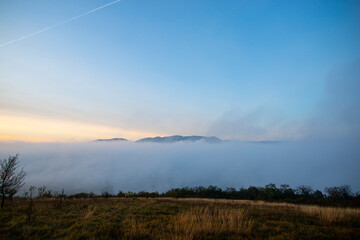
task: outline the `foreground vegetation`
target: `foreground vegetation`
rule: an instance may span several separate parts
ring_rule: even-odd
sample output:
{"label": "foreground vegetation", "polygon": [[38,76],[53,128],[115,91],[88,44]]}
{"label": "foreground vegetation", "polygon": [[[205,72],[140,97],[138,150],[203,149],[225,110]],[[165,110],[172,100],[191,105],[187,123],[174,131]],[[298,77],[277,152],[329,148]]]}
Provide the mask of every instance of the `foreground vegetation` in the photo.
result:
{"label": "foreground vegetation", "polygon": [[245,200],[238,200],[171,198],[140,198],[136,197],[120,198],[98,198],[75,199],[58,198],[14,199],[12,205],[8,205],[1,210],[0,221],[0,239],[360,239],[360,209],[354,208],[320,207],[320,206]]}
{"label": "foreground vegetation", "polygon": [[[247,188],[242,187],[241,189],[229,188],[223,189],[215,186],[201,187],[203,186],[193,187],[174,188],[160,194],[157,192],[146,192],[142,191],[137,193],[131,192],[124,193],[120,191],[116,196],[119,197],[162,197],[185,198],[200,198],[223,199],[259,200],[272,201],[279,201],[291,203],[313,204],[325,206],[358,207],[360,207],[360,193],[353,193],[350,186],[346,185],[329,187],[325,187],[325,193],[319,190],[313,190],[311,186],[302,185],[296,188],[292,188],[287,184],[281,184],[279,188],[275,184],[271,183],[262,187],[250,186]],[[74,197],[94,197],[94,194],[81,193],[71,196]],[[115,196],[105,191],[101,195],[105,197],[110,196]]]}

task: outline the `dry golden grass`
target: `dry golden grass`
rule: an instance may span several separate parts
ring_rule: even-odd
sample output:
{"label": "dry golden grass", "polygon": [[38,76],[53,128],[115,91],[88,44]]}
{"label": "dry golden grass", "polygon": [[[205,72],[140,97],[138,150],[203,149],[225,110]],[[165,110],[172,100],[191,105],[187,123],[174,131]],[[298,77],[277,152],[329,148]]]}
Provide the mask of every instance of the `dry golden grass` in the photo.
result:
{"label": "dry golden grass", "polygon": [[134,239],[140,236],[141,238],[141,236],[145,238],[147,236],[151,235],[150,229],[146,227],[147,222],[142,219],[136,219],[136,218],[132,216],[129,220],[128,218],[129,226],[128,230],[126,233],[125,237],[128,239]]}
{"label": "dry golden grass", "polygon": [[182,239],[187,240],[199,238],[199,236],[220,235],[231,233],[237,234],[250,233],[253,222],[247,215],[245,209],[227,209],[210,206],[199,208],[193,208],[183,212],[176,216],[173,219],[168,226],[170,229],[169,234],[165,234],[162,239]]}
{"label": "dry golden grass", "polygon": [[35,199],[35,218],[30,222],[26,221],[24,210],[29,202],[22,200],[16,200],[13,205],[2,210],[0,217],[0,239],[126,239],[172,239],[176,240],[223,239],[351,239],[360,239],[360,209],[337,208],[300,205],[284,203],[244,200],[190,199],[158,198],[154,199],[142,198],[111,198],[107,199],[96,198],[92,199],[65,199],[60,208],[54,208],[52,201],[39,199]]}
{"label": "dry golden grass", "polygon": [[289,203],[277,202],[268,202],[260,200],[237,200],[219,199],[215,199],[193,198],[177,198],[179,199],[171,198],[162,198],[158,200],[164,200],[174,202],[182,202],[195,203],[216,204],[223,204],[231,206],[253,207],[259,208],[257,207],[272,208],[282,208],[293,209],[297,209],[299,205]]}
{"label": "dry golden grass", "polygon": [[96,210],[96,206],[90,205],[88,207],[88,211],[87,211],[85,216],[81,219],[83,220],[87,220],[91,218],[95,212]]}
{"label": "dry golden grass", "polygon": [[313,217],[318,217],[324,225],[329,225],[335,223],[339,223],[347,220],[348,219],[356,217],[360,218],[360,209],[346,208],[326,207],[301,205],[299,208],[301,211]]}
{"label": "dry golden grass", "polygon": [[[154,239],[168,239],[179,240],[206,239],[206,236],[219,236],[229,234],[249,234],[253,225],[253,220],[246,214],[246,210],[242,208],[238,209],[228,208],[221,208],[215,205],[210,206],[200,207],[193,207],[188,209],[168,218],[166,225],[160,225],[154,229],[156,232]],[[129,239],[134,239],[140,236],[144,238],[153,235],[149,227],[147,222],[142,219],[133,216],[126,222],[129,226],[126,236]]]}
{"label": "dry golden grass", "polygon": [[313,217],[319,217],[321,221],[325,224],[329,224],[336,223],[355,217],[360,217],[360,209],[351,208],[331,207],[324,207],[313,205],[300,205],[288,203],[269,202],[261,201],[243,200],[207,199],[172,199],[173,201],[202,202],[217,204],[237,205],[245,207],[245,206],[257,208],[277,208],[290,209],[296,211],[300,211],[309,215]]}

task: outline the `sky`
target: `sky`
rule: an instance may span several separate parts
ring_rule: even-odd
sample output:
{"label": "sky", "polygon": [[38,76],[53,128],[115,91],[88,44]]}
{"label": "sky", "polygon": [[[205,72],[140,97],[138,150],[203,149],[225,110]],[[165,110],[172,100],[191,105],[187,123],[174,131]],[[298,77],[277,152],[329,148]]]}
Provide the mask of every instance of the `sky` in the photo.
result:
{"label": "sky", "polygon": [[244,1],[136,0],[109,1],[101,0],[72,1],[38,0],[0,0],[0,141],[70,142],[87,141],[99,138],[123,137],[132,140],[145,137],[175,135],[214,135],[223,139],[248,140],[294,140],[312,137],[360,136],[359,97],[360,1]]}

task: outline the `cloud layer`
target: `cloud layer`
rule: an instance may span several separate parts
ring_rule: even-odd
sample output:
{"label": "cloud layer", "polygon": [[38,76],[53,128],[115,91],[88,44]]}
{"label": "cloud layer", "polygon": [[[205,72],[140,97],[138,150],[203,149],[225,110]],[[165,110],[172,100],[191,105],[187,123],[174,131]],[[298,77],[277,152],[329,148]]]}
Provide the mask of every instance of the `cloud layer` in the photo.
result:
{"label": "cloud layer", "polygon": [[127,191],[165,191],[173,187],[216,185],[222,187],[237,187],[253,185],[264,185],[271,182],[276,184],[287,183],[293,186],[305,184],[322,190],[326,186],[345,184],[350,184],[354,190],[360,190],[360,185],[358,179],[360,150],[356,146],[360,140],[329,140],[323,141],[305,141],[270,143],[238,142],[229,142],[218,144],[194,143],[156,144],[148,143],[3,143],[0,147],[0,155],[3,159],[9,154],[21,153],[21,161],[28,173],[26,180],[26,185],[46,186],[50,189],[59,190],[63,188],[69,193],[84,191],[100,192],[104,189],[111,189],[115,194],[118,190]]}

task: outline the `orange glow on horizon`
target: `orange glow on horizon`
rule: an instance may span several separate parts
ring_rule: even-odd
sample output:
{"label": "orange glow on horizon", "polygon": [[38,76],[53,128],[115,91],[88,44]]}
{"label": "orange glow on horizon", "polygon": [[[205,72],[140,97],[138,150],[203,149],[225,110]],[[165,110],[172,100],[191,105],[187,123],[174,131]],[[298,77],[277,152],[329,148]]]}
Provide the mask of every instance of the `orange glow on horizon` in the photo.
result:
{"label": "orange glow on horizon", "polygon": [[3,115],[0,118],[0,141],[16,141],[39,142],[66,142],[89,141],[100,138],[107,138],[122,137],[132,141],[146,136],[156,135],[158,133],[145,132],[132,130],[128,130],[104,125],[75,121],[65,121],[42,117],[35,116]]}

